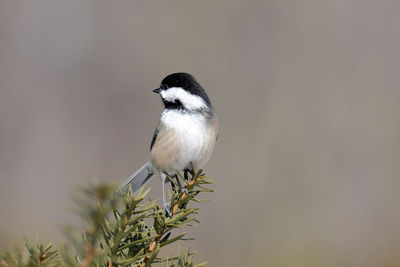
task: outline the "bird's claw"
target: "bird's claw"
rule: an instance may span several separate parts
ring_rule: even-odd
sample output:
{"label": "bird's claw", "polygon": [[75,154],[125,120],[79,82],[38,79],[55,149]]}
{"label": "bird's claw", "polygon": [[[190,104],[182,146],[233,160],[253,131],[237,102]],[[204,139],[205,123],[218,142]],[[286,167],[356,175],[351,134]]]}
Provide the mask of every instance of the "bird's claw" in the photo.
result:
{"label": "bird's claw", "polygon": [[186,194],[187,195],[189,195],[189,192],[186,187],[183,187],[182,192]]}

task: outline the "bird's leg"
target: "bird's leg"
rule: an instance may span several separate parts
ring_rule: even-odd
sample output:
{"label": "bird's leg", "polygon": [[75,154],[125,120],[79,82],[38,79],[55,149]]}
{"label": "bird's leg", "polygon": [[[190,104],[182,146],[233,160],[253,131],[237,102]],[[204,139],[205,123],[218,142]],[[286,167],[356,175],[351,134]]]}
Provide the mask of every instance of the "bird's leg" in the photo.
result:
{"label": "bird's leg", "polygon": [[171,211],[170,210],[170,206],[167,200],[166,199],[165,190],[165,186],[166,174],[162,173],[160,175],[162,183],[162,199],[163,207],[168,215],[171,217],[172,217]]}

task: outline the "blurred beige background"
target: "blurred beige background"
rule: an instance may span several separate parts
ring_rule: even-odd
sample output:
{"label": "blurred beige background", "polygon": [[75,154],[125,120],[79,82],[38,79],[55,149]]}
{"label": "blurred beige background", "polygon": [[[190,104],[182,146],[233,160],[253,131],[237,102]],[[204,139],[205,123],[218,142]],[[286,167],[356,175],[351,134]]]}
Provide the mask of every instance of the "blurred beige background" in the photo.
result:
{"label": "blurred beige background", "polygon": [[[89,176],[94,175],[105,181],[120,182],[148,160],[151,137],[162,110],[161,100],[151,92],[166,74],[178,71],[192,72],[206,89],[216,108],[220,121],[221,135],[207,170],[217,181],[211,203],[202,204],[201,225],[191,233],[198,238],[189,244],[197,252],[196,261],[209,260],[209,266],[400,266],[400,197],[399,193],[400,153],[400,55],[400,1],[345,0],[325,1],[158,1],[0,0],[0,249],[8,248],[13,244],[22,244],[21,232],[32,238],[39,232],[43,240],[65,241],[58,228],[75,217],[68,210],[70,192],[78,185],[84,184]],[[150,185],[156,196],[161,188],[156,178]]]}

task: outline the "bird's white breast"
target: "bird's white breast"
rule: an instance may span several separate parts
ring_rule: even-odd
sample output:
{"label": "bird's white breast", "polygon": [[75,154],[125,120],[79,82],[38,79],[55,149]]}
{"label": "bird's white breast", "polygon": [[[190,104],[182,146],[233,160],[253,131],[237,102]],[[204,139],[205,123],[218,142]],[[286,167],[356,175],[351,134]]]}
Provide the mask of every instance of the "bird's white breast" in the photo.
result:
{"label": "bird's white breast", "polygon": [[210,132],[212,129],[203,114],[199,113],[190,113],[177,110],[165,110],[162,115],[162,123],[168,128],[175,131],[178,137],[179,155],[176,162],[176,169],[181,170],[190,167],[190,163],[192,162],[196,168],[202,168],[209,158],[213,149],[215,141],[210,139]]}

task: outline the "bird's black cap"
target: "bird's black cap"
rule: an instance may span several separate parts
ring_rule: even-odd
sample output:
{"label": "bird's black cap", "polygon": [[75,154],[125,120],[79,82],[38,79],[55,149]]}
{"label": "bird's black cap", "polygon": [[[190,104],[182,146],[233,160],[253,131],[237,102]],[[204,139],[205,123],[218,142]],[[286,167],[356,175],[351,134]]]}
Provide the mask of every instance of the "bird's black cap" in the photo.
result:
{"label": "bird's black cap", "polygon": [[175,87],[180,87],[194,95],[197,95],[203,98],[208,105],[212,107],[211,102],[208,97],[208,96],[203,88],[192,75],[188,73],[181,72],[179,73],[174,73],[167,76],[162,80],[160,88],[153,90],[154,92],[158,93],[162,90],[167,90],[168,88]]}

